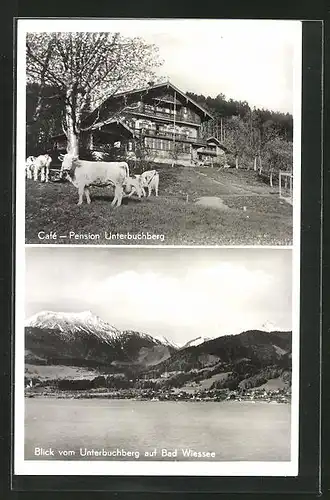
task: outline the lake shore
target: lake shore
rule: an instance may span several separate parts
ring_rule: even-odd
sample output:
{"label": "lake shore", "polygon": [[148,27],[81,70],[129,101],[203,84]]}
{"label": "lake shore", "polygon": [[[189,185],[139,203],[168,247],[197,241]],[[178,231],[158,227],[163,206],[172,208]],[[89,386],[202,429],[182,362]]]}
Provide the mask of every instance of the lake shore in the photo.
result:
{"label": "lake shore", "polygon": [[287,389],[268,390],[262,389],[256,389],[244,391],[216,390],[188,392],[180,390],[164,391],[160,392],[151,390],[121,390],[113,391],[101,389],[89,390],[83,390],[61,391],[46,387],[38,387],[34,388],[27,388],[25,391],[25,398],[37,398],[41,397],[45,398],[66,399],[111,399],[122,400],[145,401],[174,401],[197,402],[222,402],[226,401],[249,402],[280,403],[287,404],[291,403],[291,392]]}

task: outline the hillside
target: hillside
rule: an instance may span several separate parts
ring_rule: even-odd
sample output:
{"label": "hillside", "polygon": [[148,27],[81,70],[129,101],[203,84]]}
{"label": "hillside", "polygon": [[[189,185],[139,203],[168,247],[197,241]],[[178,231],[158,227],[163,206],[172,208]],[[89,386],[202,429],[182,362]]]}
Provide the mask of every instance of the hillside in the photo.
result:
{"label": "hillside", "polygon": [[188,343],[188,346],[174,352],[171,357],[146,371],[145,375],[166,388],[179,388],[188,393],[197,391],[217,389],[244,390],[261,386],[271,380],[276,380],[269,386],[287,387],[291,386],[291,332],[268,332],[255,330],[244,332],[238,335],[228,335],[200,343],[196,342]]}
{"label": "hillside", "polygon": [[231,364],[236,363],[242,360],[248,360],[253,364],[261,367],[284,362],[289,356],[291,352],[291,332],[267,332],[255,330],[244,332],[238,335],[229,335],[209,340],[194,346],[190,345],[177,351],[168,359],[163,362],[158,368],[161,370],[173,371],[177,370],[200,369],[206,366],[212,366],[218,363],[227,364]]}
{"label": "hillside", "polygon": [[102,387],[123,390],[157,390],[164,391],[180,389],[188,393],[220,389],[233,390],[244,390],[256,387],[289,387],[291,383],[291,332],[265,331],[255,330],[243,332],[237,335],[228,335],[212,339],[194,338],[180,348],[164,337],[156,338],[150,335],[131,330],[121,331],[89,312],[77,313],[57,313],[46,311],[34,316],[26,322],[26,381],[41,382],[43,387],[49,385],[65,390],[71,389],[92,390]]}

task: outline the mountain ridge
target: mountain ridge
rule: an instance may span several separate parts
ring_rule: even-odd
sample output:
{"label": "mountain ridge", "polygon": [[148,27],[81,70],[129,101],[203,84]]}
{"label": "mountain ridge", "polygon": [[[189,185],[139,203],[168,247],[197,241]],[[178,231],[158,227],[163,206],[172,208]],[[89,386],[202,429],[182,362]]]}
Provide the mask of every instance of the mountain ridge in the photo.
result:
{"label": "mountain ridge", "polygon": [[26,350],[29,354],[29,363],[34,360],[37,364],[46,363],[72,363],[77,366],[90,365],[116,366],[127,365],[139,366],[145,369],[149,366],[158,366],[167,370],[171,368],[177,369],[177,365],[189,367],[195,365],[199,367],[204,365],[208,360],[213,363],[220,362],[231,363],[238,359],[250,359],[256,363],[268,364],[272,362],[277,362],[291,353],[291,332],[287,331],[269,332],[258,330],[248,330],[239,334],[210,338],[202,336],[194,338],[180,347],[165,337],[154,336],[134,330],[120,330],[95,315],[90,311],[83,311],[78,313],[46,311],[40,311],[25,321],[26,343]]}

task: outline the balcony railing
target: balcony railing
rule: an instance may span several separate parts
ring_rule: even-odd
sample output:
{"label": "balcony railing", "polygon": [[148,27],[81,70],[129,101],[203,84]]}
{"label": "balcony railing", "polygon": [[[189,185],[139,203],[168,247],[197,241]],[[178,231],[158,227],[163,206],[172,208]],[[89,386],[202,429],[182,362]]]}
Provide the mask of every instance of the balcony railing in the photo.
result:
{"label": "balcony railing", "polygon": [[188,142],[194,142],[206,145],[206,141],[202,139],[196,137],[192,137],[186,134],[175,133],[167,131],[161,131],[149,128],[142,128],[144,129],[139,129],[139,134],[145,136],[154,137],[158,138],[171,139],[173,140],[174,138],[179,141]]}
{"label": "balcony railing", "polygon": [[201,152],[199,153],[213,155],[217,155],[216,149],[212,149],[204,147],[200,149],[202,150],[198,152]]}
{"label": "balcony railing", "polygon": [[179,112],[174,113],[172,109],[168,112],[162,111],[157,110],[151,106],[142,103],[136,108],[130,112],[136,113],[143,114],[150,116],[162,118],[166,118],[174,121],[174,116],[176,121],[181,121],[187,123],[192,123],[200,125],[201,121],[199,117],[189,114],[185,114],[179,111]]}

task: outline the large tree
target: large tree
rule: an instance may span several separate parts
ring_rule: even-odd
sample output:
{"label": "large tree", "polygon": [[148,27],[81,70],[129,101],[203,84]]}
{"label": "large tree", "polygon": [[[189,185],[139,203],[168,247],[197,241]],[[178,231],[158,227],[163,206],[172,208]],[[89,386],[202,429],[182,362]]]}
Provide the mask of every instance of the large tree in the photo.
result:
{"label": "large tree", "polygon": [[[293,146],[292,142],[285,141],[277,136],[269,141],[266,145],[264,153],[266,160],[266,171],[269,178],[269,182],[271,187],[273,187],[273,180],[274,176],[278,179],[280,171],[292,173],[293,165]],[[285,181],[285,186],[286,188],[287,179]]]}
{"label": "large tree", "polygon": [[61,33],[28,33],[26,40],[26,68],[28,84],[38,84],[39,92],[33,120],[37,122],[44,106],[44,102],[49,96],[45,95],[44,88],[51,86],[54,90],[53,98],[59,99],[62,103],[63,115],[62,124],[63,130],[67,138],[67,151],[74,154],[79,154],[79,141],[84,117],[104,100],[123,90],[129,90],[143,86],[149,81],[155,81],[155,68],[161,64],[158,55],[158,49],[153,45],[148,44],[140,38],[126,38],[117,33],[99,33],[83,32]]}
{"label": "large tree", "polygon": [[243,158],[247,148],[248,135],[247,124],[241,119],[237,116],[234,116],[226,120],[225,131],[225,139],[223,142],[224,144],[229,150],[233,155],[235,159],[235,164],[236,168],[239,168],[239,161]]}

